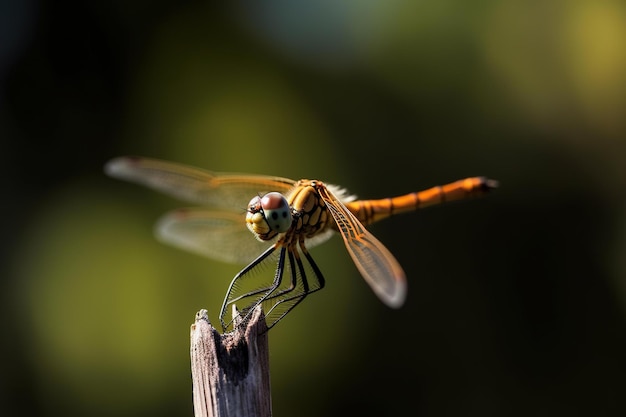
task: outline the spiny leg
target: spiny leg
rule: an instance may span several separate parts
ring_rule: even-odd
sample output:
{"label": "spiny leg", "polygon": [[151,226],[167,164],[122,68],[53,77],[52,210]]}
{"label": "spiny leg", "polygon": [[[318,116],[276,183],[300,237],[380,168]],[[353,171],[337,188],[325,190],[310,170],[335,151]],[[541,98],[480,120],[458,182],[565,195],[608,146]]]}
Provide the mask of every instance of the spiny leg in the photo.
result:
{"label": "spiny leg", "polygon": [[325,286],[325,280],[321,271],[304,245],[304,241],[300,241],[299,245],[313,272],[317,284],[310,288],[307,278],[305,266],[297,250],[294,250],[295,256],[290,251],[290,256],[289,260],[292,271],[292,288],[281,291],[278,295],[283,295],[293,291],[296,284],[297,275],[294,268],[294,258],[300,275],[303,288],[301,292],[296,293],[277,301],[267,312],[266,317],[271,317],[271,313],[280,305],[284,303],[293,302],[293,304],[288,306],[279,316],[268,325],[268,329],[275,325],[310,294],[320,290]]}
{"label": "spiny leg", "polygon": [[[297,286],[298,282],[297,273],[293,267],[297,253],[294,257],[294,250],[288,250],[287,252],[290,270],[291,272],[290,286],[277,292],[268,294],[265,298],[265,301],[269,301],[291,292],[294,291]],[[306,278],[303,278],[302,283],[305,290],[308,289],[308,283],[306,282]],[[298,256],[298,263],[300,263],[300,260]]]}
{"label": "spiny leg", "polygon": [[253,290],[231,298],[232,294],[237,292],[236,286],[241,280],[245,279],[247,274],[269,257],[276,250],[276,245],[273,245],[264,252],[235,276],[232,281],[226,293],[220,312],[220,321],[224,331],[233,323],[233,318],[227,324],[224,319],[227,313],[227,307],[243,299],[261,294],[266,294],[253,302],[251,306],[242,308],[242,312],[246,312],[243,322],[248,315],[265,297],[276,289],[281,283],[284,266],[284,257],[285,247],[281,248],[277,267],[274,280],[272,285]]}
{"label": "spiny leg", "polygon": [[[257,291],[257,293],[264,292],[264,295],[257,300],[246,313],[243,320],[245,322],[252,313],[255,307],[260,304],[270,303],[271,305],[265,315],[269,330],[277,321],[272,320],[271,313],[277,305],[286,300],[296,298],[301,295],[298,295],[281,300],[280,298],[294,291],[298,285],[298,274],[294,266],[296,258],[299,266],[299,271],[302,278],[302,283],[305,293],[309,293],[308,285],[301,261],[295,247],[286,248],[286,247],[281,248],[280,257],[277,267],[275,279],[271,287],[266,291]],[[280,287],[285,270],[285,254],[286,252],[290,274],[290,282],[289,286],[279,291],[276,290]],[[279,300],[272,304],[271,302],[277,299]],[[284,314],[279,317],[284,317]]]}

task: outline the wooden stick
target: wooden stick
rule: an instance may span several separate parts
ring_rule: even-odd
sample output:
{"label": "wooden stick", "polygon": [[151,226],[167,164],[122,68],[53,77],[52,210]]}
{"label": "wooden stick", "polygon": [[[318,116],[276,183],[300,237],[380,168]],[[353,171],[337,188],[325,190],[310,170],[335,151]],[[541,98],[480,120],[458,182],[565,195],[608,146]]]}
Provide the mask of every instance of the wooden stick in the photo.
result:
{"label": "wooden stick", "polygon": [[269,355],[267,329],[264,314],[259,306],[253,313],[247,325],[235,326],[235,330],[222,335],[210,324],[206,310],[201,310],[196,314],[195,323],[191,325],[191,346],[190,350],[193,390],[194,413],[196,417],[271,417],[271,403],[269,369]]}

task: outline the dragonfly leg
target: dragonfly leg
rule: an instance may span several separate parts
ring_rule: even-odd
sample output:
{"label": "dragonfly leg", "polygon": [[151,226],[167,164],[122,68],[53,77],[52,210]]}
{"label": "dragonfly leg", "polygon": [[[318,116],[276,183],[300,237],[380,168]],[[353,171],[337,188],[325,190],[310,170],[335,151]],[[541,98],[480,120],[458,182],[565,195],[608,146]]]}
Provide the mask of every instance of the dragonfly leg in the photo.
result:
{"label": "dragonfly leg", "polygon": [[[310,292],[303,265],[295,247],[290,248],[284,247],[281,250],[274,281],[271,286],[267,287],[245,294],[237,299],[249,296],[263,294],[248,308],[244,309],[245,315],[242,322],[245,322],[253,312],[257,305],[263,304],[268,329],[275,325],[278,320],[283,317],[286,313],[280,315],[278,319],[274,320],[271,314],[276,307],[283,302],[296,299],[296,303],[286,311],[290,310]],[[285,270],[285,253],[287,257],[290,274],[290,282],[288,287],[279,290]],[[294,295],[289,296],[298,286],[298,273],[299,271],[303,289]],[[298,271],[296,271],[293,264],[298,264]]]}
{"label": "dragonfly leg", "polygon": [[[313,276],[315,280],[314,284],[311,288],[307,279],[306,268],[297,250],[289,251],[289,259],[292,278],[292,282],[290,287],[275,294],[268,296],[267,299],[272,299],[282,297],[276,301],[266,313],[266,317],[268,320],[268,329],[272,327],[284,317],[310,294],[323,288],[325,284],[325,280],[320,270],[302,242],[299,242],[300,248],[313,272]],[[298,274],[299,274],[302,286],[301,291],[293,292],[297,285]],[[272,314],[279,314],[274,318]]]}
{"label": "dragonfly leg", "polygon": [[[325,280],[320,270],[304,245],[302,240],[297,246],[281,247],[275,274],[273,282],[269,285],[262,286],[253,290],[243,292],[238,286],[242,281],[246,279],[249,273],[269,257],[275,250],[277,246],[272,246],[236,275],[232,281],[223,303],[220,314],[220,319],[224,332],[232,326],[234,317],[227,321],[225,319],[230,306],[244,300],[243,307],[240,311],[241,323],[245,323],[259,304],[263,304],[268,329],[272,327],[286,315],[308,295],[319,290],[325,286]],[[281,287],[286,268],[289,272],[289,285]],[[311,283],[307,275],[307,269],[309,274],[313,271]],[[304,260],[300,254],[304,254]]]}
{"label": "dragonfly leg", "polygon": [[274,280],[271,286],[264,287],[237,295],[237,287],[238,283],[246,278],[247,274],[269,257],[275,250],[277,246],[273,245],[242,270],[233,278],[225,296],[220,312],[220,321],[224,332],[233,322],[233,317],[227,324],[225,317],[227,313],[228,307],[243,299],[263,294],[258,300],[252,302],[251,306],[243,308],[241,312],[245,313],[244,322],[249,312],[253,311],[256,306],[266,297],[267,293],[271,293],[280,283],[282,279],[282,275],[284,260],[284,256],[285,248],[281,249],[278,266]]}

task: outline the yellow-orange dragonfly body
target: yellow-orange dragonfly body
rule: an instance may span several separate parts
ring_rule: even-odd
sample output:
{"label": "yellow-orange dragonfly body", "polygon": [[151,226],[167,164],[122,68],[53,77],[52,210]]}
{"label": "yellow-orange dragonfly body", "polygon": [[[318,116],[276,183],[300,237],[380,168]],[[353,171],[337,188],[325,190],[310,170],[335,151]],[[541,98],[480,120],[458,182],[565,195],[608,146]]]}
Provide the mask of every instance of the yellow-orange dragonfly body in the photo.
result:
{"label": "yellow-orange dragonfly body", "polygon": [[[178,209],[166,214],[157,224],[156,233],[161,240],[187,250],[226,262],[248,264],[233,279],[227,292],[220,313],[220,321],[225,331],[233,326],[233,317],[228,318],[229,311],[235,304],[244,323],[255,307],[262,304],[268,328],[272,327],[308,295],[324,287],[326,280],[307,249],[329,239],[336,231],[340,234],[356,267],[378,297],[389,307],[398,308],[403,305],[407,293],[405,273],[399,263],[386,247],[364,227],[391,215],[411,211],[432,205],[483,194],[497,186],[497,182],[483,177],[471,177],[433,188],[396,197],[376,200],[358,200],[343,189],[317,180],[304,179],[297,181],[285,178],[259,175],[219,173],[165,161],[141,157],[118,157],[107,163],[105,170],[108,175],[140,184],[203,207]],[[272,282],[261,272],[269,266],[274,276]]]}

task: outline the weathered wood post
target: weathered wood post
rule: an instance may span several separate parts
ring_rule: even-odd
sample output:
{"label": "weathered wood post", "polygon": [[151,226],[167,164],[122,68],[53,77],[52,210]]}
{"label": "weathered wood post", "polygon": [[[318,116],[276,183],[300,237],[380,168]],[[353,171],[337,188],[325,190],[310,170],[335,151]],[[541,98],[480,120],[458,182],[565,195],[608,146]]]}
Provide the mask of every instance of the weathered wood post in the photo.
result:
{"label": "weathered wood post", "polygon": [[190,350],[193,390],[194,413],[196,417],[271,417],[271,404],[268,338],[264,314],[259,306],[253,313],[247,324],[235,326],[235,330],[221,335],[209,322],[206,310],[200,310],[196,315],[195,321],[191,326],[191,346]]}

